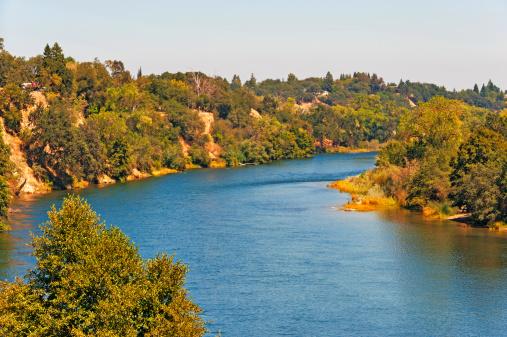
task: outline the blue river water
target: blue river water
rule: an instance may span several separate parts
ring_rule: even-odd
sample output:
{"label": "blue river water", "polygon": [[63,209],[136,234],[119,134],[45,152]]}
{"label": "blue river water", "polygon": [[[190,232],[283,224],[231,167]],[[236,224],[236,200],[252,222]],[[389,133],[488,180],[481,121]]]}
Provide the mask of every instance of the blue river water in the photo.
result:
{"label": "blue river water", "polygon": [[[427,221],[420,214],[402,210],[389,210],[364,213],[336,211],[336,206],[346,203],[350,196],[325,187],[331,181],[358,174],[374,166],[376,153],[360,154],[325,154],[306,159],[274,162],[270,164],[227,169],[204,169],[101,187],[92,187],[78,191],[106,223],[120,227],[139,247],[140,254],[147,259],[162,251],[173,255],[189,266],[186,287],[194,301],[204,310],[203,318],[209,322],[210,336],[245,336],[507,336],[507,233],[464,227],[453,221]],[[54,203],[58,209],[67,192],[54,193],[16,199],[12,207],[20,212],[12,214],[11,231],[0,234],[0,278],[13,280],[15,275],[24,275],[35,262],[27,245],[30,231],[38,234],[38,225],[48,219],[46,213]]]}

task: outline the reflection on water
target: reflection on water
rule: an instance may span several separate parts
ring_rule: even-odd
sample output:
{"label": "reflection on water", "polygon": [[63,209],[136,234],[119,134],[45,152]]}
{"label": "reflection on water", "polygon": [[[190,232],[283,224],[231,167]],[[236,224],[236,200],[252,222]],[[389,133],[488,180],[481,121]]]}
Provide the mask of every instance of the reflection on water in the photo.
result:
{"label": "reflection on water", "polygon": [[[204,318],[213,321],[209,326],[211,337],[221,330],[223,336],[263,336],[286,335],[300,336],[443,335],[501,335],[506,333],[507,292],[505,288],[507,233],[462,227],[451,221],[426,221],[418,214],[400,210],[389,210],[368,213],[338,212],[331,207],[345,203],[350,196],[325,187],[327,182],[360,173],[374,165],[374,154],[319,155],[309,159],[277,162],[272,164],[229,169],[192,170],[185,173],[114,185],[103,188],[94,187],[79,191],[106,223],[117,225],[138,244],[141,255],[148,259],[160,251],[166,251],[190,266],[187,287],[195,301],[206,311]],[[52,204],[60,205],[66,191],[16,201],[13,206],[23,213],[13,214],[12,231],[0,235],[0,275],[12,280],[15,274],[23,274],[34,262],[25,244],[29,241],[28,231],[37,231],[36,225],[46,220],[46,212]]]}

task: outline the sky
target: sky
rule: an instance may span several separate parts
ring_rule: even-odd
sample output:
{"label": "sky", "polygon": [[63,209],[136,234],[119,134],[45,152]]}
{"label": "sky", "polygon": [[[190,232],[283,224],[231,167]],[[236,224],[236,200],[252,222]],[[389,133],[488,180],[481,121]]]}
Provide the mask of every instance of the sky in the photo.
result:
{"label": "sky", "polygon": [[168,1],[139,0],[65,1],[0,0],[0,37],[4,38],[4,46],[12,55],[29,57],[42,54],[45,44],[53,45],[56,41],[62,47],[64,54],[82,62],[95,60],[121,60],[134,75],[141,66],[144,75],[153,73],[199,71],[212,76],[217,75],[231,80],[234,74],[238,74],[244,83],[253,73],[258,82],[267,78],[285,78],[292,72],[300,79],[311,77],[324,77],[329,70],[336,79],[343,73],[363,72],[376,73],[386,81],[398,83],[399,79],[443,85],[449,90],[471,89],[475,83],[482,84],[491,80],[503,90],[507,90],[507,0],[428,0],[424,1],[370,0],[327,1],[323,0],[267,0],[245,1],[206,0]]}

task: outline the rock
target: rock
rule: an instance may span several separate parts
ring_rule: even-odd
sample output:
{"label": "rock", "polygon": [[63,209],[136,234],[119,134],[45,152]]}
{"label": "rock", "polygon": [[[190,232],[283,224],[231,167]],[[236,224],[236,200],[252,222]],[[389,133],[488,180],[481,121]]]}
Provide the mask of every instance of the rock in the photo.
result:
{"label": "rock", "polygon": [[97,178],[97,183],[100,184],[108,184],[115,183],[116,181],[110,177],[106,175],[102,175]]}

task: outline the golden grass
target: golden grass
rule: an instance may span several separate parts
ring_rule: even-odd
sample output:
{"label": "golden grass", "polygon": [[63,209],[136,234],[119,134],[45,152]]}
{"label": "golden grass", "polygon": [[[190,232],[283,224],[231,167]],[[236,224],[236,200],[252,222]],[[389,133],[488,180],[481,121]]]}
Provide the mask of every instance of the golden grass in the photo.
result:
{"label": "golden grass", "polygon": [[359,211],[370,211],[393,206],[397,204],[396,200],[390,197],[386,197],[380,186],[376,184],[370,184],[368,177],[350,177],[343,180],[337,181],[327,185],[327,187],[337,189],[342,192],[351,194],[351,201],[342,207],[341,209],[348,211],[352,210]]}
{"label": "golden grass", "polygon": [[209,168],[225,168],[227,165],[225,160],[221,159],[216,159],[218,160],[212,160],[209,166]]}
{"label": "golden grass", "polygon": [[[337,189],[341,192],[353,194],[361,194],[361,195],[365,194],[368,190],[367,186],[365,186],[365,184],[360,183],[358,178],[356,177],[350,177],[343,180],[336,181],[331,184],[328,184],[327,187],[335,189]],[[355,179],[352,178],[357,178]]]}
{"label": "golden grass", "polygon": [[72,189],[80,189],[88,187],[91,184],[87,181],[74,181],[72,185]]}
{"label": "golden grass", "polygon": [[437,219],[441,219],[443,218],[438,211],[438,210],[428,206],[424,206],[422,210],[425,217]]}
{"label": "golden grass", "polygon": [[179,171],[174,169],[166,168],[162,168],[159,170],[154,170],[150,173],[154,176],[159,176],[174,173],[178,173]]}
{"label": "golden grass", "polygon": [[491,228],[489,229],[496,230],[507,230],[507,223],[499,221],[500,222],[495,222],[487,227]]}

